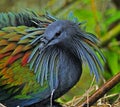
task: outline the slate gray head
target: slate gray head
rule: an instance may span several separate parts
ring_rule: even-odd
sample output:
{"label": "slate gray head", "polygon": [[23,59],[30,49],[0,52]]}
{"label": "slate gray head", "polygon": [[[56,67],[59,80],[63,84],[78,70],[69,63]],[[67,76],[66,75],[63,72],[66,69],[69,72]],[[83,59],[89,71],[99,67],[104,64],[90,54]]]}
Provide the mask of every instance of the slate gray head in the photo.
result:
{"label": "slate gray head", "polygon": [[68,43],[70,45],[72,41],[72,39],[76,34],[79,29],[78,23],[77,25],[76,23],[66,20],[59,20],[57,21],[56,21],[50,24],[45,31],[44,34],[43,38],[41,38],[41,42],[43,42],[48,46],[58,45],[62,45],[67,46]]}
{"label": "slate gray head", "polygon": [[85,31],[81,30],[81,29],[78,23],[75,23],[71,21],[65,20],[59,20],[50,24],[45,31],[43,37],[41,39],[41,43],[40,48],[39,46],[40,50],[45,49],[52,46],[60,46],[60,48],[67,50],[67,49],[77,57],[81,60],[83,61],[81,62],[86,62],[88,65],[90,69],[91,73],[94,73],[97,80],[98,80],[99,76],[98,70],[103,70],[103,67],[96,53],[98,53],[103,59],[104,61],[104,58],[100,50],[99,50],[97,45],[99,41],[94,35]]}

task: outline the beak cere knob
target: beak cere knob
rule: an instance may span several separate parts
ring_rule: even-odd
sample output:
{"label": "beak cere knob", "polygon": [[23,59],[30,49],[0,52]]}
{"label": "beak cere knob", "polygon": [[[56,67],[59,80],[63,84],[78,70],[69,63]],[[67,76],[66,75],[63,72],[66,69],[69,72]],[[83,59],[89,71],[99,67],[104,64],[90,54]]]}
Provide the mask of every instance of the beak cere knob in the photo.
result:
{"label": "beak cere knob", "polygon": [[39,45],[39,50],[43,49],[47,44],[48,42],[49,41],[44,38],[46,37],[43,37],[39,40],[41,41]]}
{"label": "beak cere knob", "polygon": [[39,46],[39,50],[43,49],[45,45],[45,42],[42,41]]}

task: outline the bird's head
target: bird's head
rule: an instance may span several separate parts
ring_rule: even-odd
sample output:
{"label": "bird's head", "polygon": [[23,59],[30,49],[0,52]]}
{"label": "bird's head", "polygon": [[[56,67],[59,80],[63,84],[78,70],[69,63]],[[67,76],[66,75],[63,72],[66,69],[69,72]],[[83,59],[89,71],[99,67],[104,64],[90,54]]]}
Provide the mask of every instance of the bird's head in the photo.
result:
{"label": "bird's head", "polygon": [[44,45],[41,45],[40,49],[41,47],[41,49],[45,47],[52,46],[61,46],[69,48],[70,46],[70,49],[72,45],[72,41],[74,37],[74,35],[75,37],[79,29],[78,23],[77,25],[76,23],[66,20],[58,20],[60,21],[56,21],[50,24],[45,31],[43,37],[41,39],[41,43]]}

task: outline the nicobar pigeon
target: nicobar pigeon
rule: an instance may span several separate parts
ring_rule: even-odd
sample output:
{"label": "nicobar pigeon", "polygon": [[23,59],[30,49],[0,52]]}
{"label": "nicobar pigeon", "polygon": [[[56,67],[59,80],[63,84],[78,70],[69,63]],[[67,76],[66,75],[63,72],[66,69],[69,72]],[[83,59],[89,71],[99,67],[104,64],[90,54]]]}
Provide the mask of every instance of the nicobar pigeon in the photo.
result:
{"label": "nicobar pigeon", "polygon": [[15,13],[9,12],[0,14],[0,102],[8,107],[14,107],[18,106],[23,107],[29,106],[36,103],[43,104],[41,107],[51,107],[49,106],[58,107],[54,105],[54,100],[60,97],[73,87],[79,80],[82,73],[82,64],[85,62],[89,66],[90,72],[94,74],[98,81],[99,75],[99,71],[103,71],[103,67],[97,54],[103,58],[102,52],[98,49],[97,43],[100,41],[92,34],[87,32],[81,28],[81,23],[74,20],[75,19],[67,20],[63,20],[55,18],[47,13],[44,15],[39,15],[38,13],[31,11],[23,11],[25,12]]}

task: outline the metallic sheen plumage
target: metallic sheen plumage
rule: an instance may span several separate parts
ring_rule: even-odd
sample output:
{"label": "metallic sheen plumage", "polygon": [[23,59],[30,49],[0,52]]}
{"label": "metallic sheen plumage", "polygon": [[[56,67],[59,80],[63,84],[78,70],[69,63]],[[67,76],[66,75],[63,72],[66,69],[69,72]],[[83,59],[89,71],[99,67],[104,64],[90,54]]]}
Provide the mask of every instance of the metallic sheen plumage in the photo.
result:
{"label": "metallic sheen plumage", "polygon": [[89,67],[90,72],[94,74],[97,81],[99,78],[99,71],[103,71],[103,67],[97,55],[98,53],[104,61],[104,58],[102,54],[97,45],[99,41],[94,35],[85,31],[81,29],[81,24],[73,19],[73,21],[69,20],[60,20],[55,18],[48,14],[39,16],[37,13],[31,12],[18,13],[17,14],[11,13],[7,13],[9,14],[4,13],[0,14],[0,29],[1,27],[0,34],[0,75],[0,97],[1,95],[0,102],[1,102],[9,107],[14,107],[20,105],[21,107],[44,101],[46,103],[50,101],[51,94],[54,90],[53,100],[59,97],[64,94],[78,82],[82,72],[82,63],[87,63]]}

